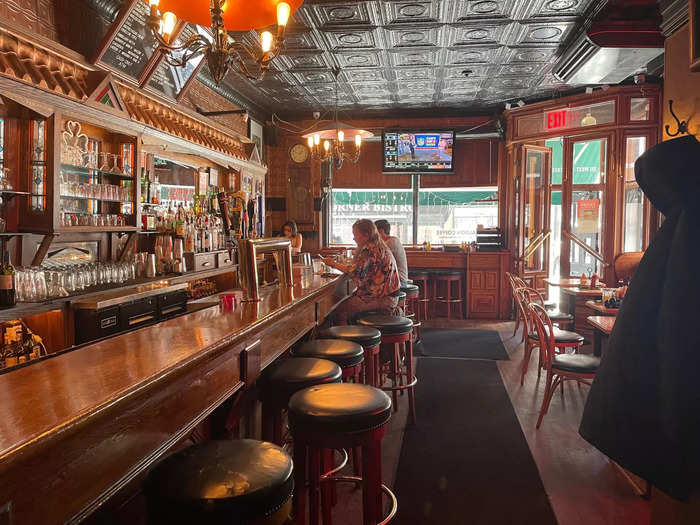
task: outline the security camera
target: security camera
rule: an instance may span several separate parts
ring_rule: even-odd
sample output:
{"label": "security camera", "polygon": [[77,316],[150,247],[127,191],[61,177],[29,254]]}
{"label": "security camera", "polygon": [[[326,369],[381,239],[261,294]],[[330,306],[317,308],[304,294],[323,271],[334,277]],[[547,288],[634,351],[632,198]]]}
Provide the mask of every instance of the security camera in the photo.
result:
{"label": "security camera", "polygon": [[320,113],[319,111],[314,111],[312,114],[314,119],[317,120],[319,119],[321,114]]}

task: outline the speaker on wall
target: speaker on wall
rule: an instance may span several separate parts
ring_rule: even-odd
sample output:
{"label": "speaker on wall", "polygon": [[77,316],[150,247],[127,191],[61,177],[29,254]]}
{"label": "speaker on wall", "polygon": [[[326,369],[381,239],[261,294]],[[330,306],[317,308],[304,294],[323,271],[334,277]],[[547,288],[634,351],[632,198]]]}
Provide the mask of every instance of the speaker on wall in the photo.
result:
{"label": "speaker on wall", "polygon": [[282,197],[266,197],[265,202],[265,209],[268,211],[286,211],[286,198]]}

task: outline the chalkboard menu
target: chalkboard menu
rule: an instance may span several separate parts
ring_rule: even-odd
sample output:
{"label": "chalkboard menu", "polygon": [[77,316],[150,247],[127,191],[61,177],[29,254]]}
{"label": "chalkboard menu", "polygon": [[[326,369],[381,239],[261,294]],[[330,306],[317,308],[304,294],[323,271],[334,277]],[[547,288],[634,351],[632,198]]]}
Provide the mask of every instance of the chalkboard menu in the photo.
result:
{"label": "chalkboard menu", "polygon": [[[161,61],[148,84],[149,87],[169,97],[174,99],[182,89],[195,71],[204,56],[201,55],[189,61],[182,67],[169,65],[165,60]],[[176,45],[181,45],[185,43],[189,37],[198,34],[196,26],[188,23],[184,29],[176,40]],[[172,53],[173,57],[178,59],[185,53],[182,51],[176,51]]]}
{"label": "chalkboard menu", "polygon": [[147,24],[147,18],[149,14],[149,7],[147,3],[139,0],[135,4],[133,8],[117,33],[112,40],[101,58],[103,62],[137,79],[141,73],[158,46],[157,42]]}

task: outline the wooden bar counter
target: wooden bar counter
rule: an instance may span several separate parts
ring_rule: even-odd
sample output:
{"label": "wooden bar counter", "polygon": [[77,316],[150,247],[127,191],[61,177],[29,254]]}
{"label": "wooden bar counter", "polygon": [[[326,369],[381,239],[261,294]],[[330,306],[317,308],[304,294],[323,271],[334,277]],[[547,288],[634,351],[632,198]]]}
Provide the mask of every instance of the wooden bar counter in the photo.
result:
{"label": "wooden bar counter", "polygon": [[79,521],[92,513],[113,495],[134,480],[234,393],[253,384],[261,371],[323,319],[348,295],[350,288],[346,278],[314,276],[290,289],[273,287],[262,290],[260,303],[242,303],[235,311],[223,312],[216,306],[99,342],[0,376],[0,522],[17,525]]}

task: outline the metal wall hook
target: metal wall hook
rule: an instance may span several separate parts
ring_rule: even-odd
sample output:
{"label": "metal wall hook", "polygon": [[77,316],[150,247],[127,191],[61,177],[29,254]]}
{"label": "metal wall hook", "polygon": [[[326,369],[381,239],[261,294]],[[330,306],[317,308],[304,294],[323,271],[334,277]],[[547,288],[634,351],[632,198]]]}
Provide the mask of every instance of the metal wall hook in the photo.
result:
{"label": "metal wall hook", "polygon": [[673,100],[669,100],[669,109],[671,114],[675,120],[677,124],[677,130],[672,133],[669,130],[670,126],[668,125],[665,126],[665,130],[667,135],[672,137],[683,134],[689,134],[687,121],[680,121],[676,114],[674,113],[673,108]]}

